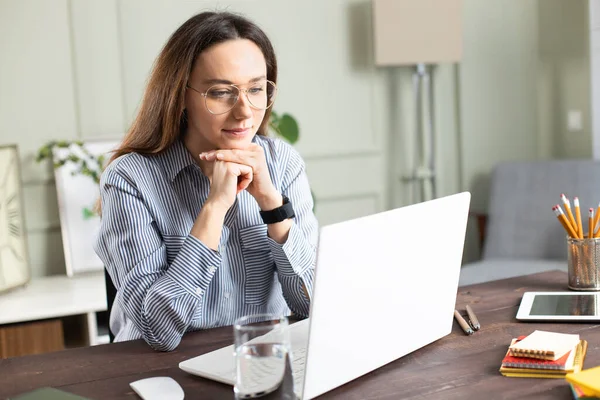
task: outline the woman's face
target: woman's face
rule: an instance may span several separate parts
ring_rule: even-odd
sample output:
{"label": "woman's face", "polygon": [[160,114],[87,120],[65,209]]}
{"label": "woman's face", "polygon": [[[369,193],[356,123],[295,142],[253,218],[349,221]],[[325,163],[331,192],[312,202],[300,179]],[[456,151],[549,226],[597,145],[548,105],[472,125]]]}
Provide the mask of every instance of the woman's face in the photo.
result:
{"label": "woman's face", "polygon": [[257,90],[257,82],[265,82],[267,73],[265,59],[259,47],[252,41],[245,39],[227,41],[210,47],[202,52],[194,63],[189,80],[188,85],[197,90],[187,89],[185,101],[188,117],[188,140],[196,143],[200,151],[206,151],[214,149],[244,149],[250,144],[260,125],[265,115],[265,110],[252,108],[247,97],[241,91],[237,102],[230,111],[216,115],[210,112],[205,105],[205,96],[201,95],[211,88],[209,104],[213,104],[213,109],[222,106],[226,109],[227,97],[236,91],[227,84],[234,84],[241,89],[248,89]]}

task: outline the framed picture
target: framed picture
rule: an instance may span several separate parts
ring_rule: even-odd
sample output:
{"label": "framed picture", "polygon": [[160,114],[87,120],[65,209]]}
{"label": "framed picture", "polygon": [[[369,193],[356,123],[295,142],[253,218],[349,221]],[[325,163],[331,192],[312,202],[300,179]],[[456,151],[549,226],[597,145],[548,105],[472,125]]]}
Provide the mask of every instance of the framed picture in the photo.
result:
{"label": "framed picture", "polygon": [[0,146],[0,292],[26,284],[30,278],[30,270],[24,213],[20,166],[20,159],[17,145],[8,146]]}
{"label": "framed picture", "polygon": [[93,249],[93,245],[100,226],[100,218],[96,211],[96,205],[99,199],[99,185],[86,169],[93,170],[100,176],[101,170],[97,163],[98,157],[102,156],[107,160],[120,142],[116,140],[109,140],[105,141],[85,141],[82,146],[74,145],[67,148],[54,148],[53,155],[55,164],[68,158],[77,162],[67,162],[54,168],[60,220],[67,275],[72,276],[79,273],[103,270],[103,264]]}

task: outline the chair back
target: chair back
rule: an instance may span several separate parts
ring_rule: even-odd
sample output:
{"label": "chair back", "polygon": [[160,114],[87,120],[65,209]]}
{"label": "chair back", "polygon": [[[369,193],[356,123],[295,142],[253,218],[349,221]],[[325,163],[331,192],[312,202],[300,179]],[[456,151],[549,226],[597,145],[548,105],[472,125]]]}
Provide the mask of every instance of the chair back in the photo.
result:
{"label": "chair back", "polygon": [[[104,268],[105,282],[106,293],[107,301],[107,312],[109,322],[112,308],[117,291],[116,287],[115,287],[111,278],[106,268]],[[111,344],[114,340],[114,336],[110,329],[110,323],[108,329],[109,333],[109,337]]]}

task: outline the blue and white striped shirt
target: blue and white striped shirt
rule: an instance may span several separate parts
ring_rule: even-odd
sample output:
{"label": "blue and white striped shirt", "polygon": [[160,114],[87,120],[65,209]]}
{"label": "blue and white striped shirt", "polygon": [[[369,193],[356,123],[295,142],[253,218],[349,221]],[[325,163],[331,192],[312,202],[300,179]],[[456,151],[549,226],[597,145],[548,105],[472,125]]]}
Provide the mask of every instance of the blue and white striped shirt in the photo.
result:
{"label": "blue and white striped shirt", "polygon": [[184,332],[233,324],[237,317],[258,313],[294,314],[307,317],[309,310],[309,300],[304,293],[303,283],[308,293],[312,293],[318,231],[318,223],[312,210],[313,202],[303,160],[294,148],[281,140],[256,135],[253,141],[263,147],[271,179],[275,187],[290,199],[296,215],[285,243],[279,244],[267,236],[267,228],[259,214],[259,205],[247,191],[241,192],[226,215],[218,251],[214,251],[189,233],[210,191],[209,181],[180,140],[161,154],[149,156],[132,153],[119,157],[108,166],[101,176],[102,223],[95,244],[95,250],[107,269],[118,291],[110,317],[110,326],[116,341],[143,338],[154,349],[167,351],[176,349]]}

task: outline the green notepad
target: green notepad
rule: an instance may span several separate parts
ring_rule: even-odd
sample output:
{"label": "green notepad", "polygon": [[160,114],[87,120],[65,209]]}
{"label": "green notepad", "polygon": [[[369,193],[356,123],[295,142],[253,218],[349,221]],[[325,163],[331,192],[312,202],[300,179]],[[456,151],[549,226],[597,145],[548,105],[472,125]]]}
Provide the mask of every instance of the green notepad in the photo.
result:
{"label": "green notepad", "polygon": [[57,389],[49,387],[46,387],[38,389],[13,397],[9,398],[9,400],[89,400],[87,398]]}

